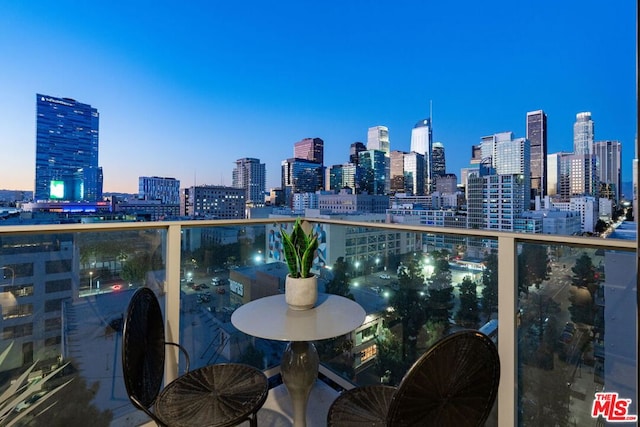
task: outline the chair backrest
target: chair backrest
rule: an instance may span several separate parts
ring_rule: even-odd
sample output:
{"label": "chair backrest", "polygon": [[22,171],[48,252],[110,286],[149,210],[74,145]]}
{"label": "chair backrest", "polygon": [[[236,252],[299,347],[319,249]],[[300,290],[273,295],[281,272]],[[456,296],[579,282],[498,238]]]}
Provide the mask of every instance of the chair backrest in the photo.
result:
{"label": "chair backrest", "polygon": [[140,288],[134,294],[130,300],[124,320],[122,354],[123,377],[129,398],[136,407],[145,411],[153,405],[161,388],[164,374],[165,346],[164,326],[161,309],[154,292],[148,288]]}
{"label": "chair backrest", "polygon": [[486,335],[474,330],[466,330],[451,334],[438,341],[423,355],[414,364],[405,375],[391,401],[387,418],[387,426],[408,426],[423,425],[446,426],[483,426],[496,399],[500,375],[500,364],[496,346]]}

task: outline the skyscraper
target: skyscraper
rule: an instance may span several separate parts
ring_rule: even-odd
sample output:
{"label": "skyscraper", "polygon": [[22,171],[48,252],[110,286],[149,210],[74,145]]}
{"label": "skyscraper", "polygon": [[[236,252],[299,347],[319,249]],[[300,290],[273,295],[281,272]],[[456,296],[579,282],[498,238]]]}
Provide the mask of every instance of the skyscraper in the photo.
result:
{"label": "skyscraper", "polygon": [[337,192],[345,188],[350,188],[355,194],[357,190],[357,173],[358,167],[352,163],[346,163],[344,164],[331,166],[327,171],[325,181],[325,189],[328,191],[333,191]]}
{"label": "skyscraper", "polygon": [[536,110],[538,111],[527,112],[526,125],[526,137],[530,143],[530,156],[531,184],[531,197],[533,200],[537,196],[541,197],[548,194],[547,189],[547,117],[543,110]]}
{"label": "skyscraper", "polygon": [[446,173],[446,167],[445,150],[443,144],[440,142],[434,142],[432,148],[433,148],[432,155],[432,170],[434,179],[439,176],[444,176]]}
{"label": "skyscraper", "polygon": [[390,151],[390,194],[403,193],[405,192],[404,157],[406,153],[402,151],[396,150]]}
{"label": "skyscraper", "polygon": [[404,153],[404,192],[408,194],[420,196],[424,195],[425,181],[425,167],[426,163],[423,155],[415,152]]}
{"label": "skyscraper", "polygon": [[291,158],[281,162],[281,186],[285,193],[286,204],[291,207],[294,193],[298,193],[315,192],[324,188],[324,174],[323,167],[319,163],[298,158]]}
{"label": "skyscraper", "polygon": [[98,133],[99,117],[97,109],[69,98],[59,98],[37,94],[36,105],[36,162],[34,198],[38,201],[56,200],[67,201],[84,201],[93,202],[101,200],[103,179],[102,170],[98,165]]}
{"label": "skyscraper", "polygon": [[558,194],[563,201],[567,201],[574,196],[595,196],[597,192],[597,161],[596,156],[588,154],[570,154],[560,156],[560,167],[559,165],[560,175],[558,181]]}
{"label": "skyscraper", "polygon": [[294,144],[294,158],[316,163],[319,167],[319,183],[320,187],[318,189],[324,189],[324,141],[319,138],[306,138]]}
{"label": "skyscraper", "polygon": [[350,151],[349,162],[355,165],[358,165],[359,155],[360,151],[364,151],[367,149],[365,145],[361,142],[353,142],[350,147]]}
{"label": "skyscraper", "polygon": [[264,205],[266,182],[266,168],[264,163],[260,163],[260,160],[256,158],[243,158],[236,161],[236,166],[232,172],[232,187],[237,188],[242,188],[246,190],[245,200],[247,204],[255,205]]}
{"label": "skyscraper", "polygon": [[616,203],[619,202],[621,194],[621,145],[619,141],[613,141],[607,140],[605,141],[599,141],[594,143],[594,153],[597,159],[598,169],[598,178],[601,183],[612,188],[615,195],[614,199]]}
{"label": "skyscraper", "polygon": [[434,188],[432,155],[433,151],[432,132],[431,119],[429,118],[418,121],[412,130],[411,135],[411,141],[410,148],[412,152],[415,152],[423,155],[425,160],[425,193],[430,194]]}
{"label": "skyscraper", "polygon": [[388,159],[385,155],[384,151],[380,150],[367,150],[359,153],[359,163],[362,173],[360,180],[359,190],[362,192],[366,191],[368,194],[383,195],[388,191],[388,181],[386,171],[390,168]]}
{"label": "skyscraper", "polygon": [[305,138],[298,142],[294,143],[294,158],[302,159],[314,162],[323,165],[324,157],[324,141],[319,138]]}
{"label": "skyscraper", "polygon": [[385,126],[376,126],[368,128],[368,136],[366,150],[379,150],[384,152],[385,156],[390,156],[390,144],[388,128]]}
{"label": "skyscraper", "polygon": [[581,112],[576,115],[576,121],[574,124],[574,154],[580,155],[585,154],[593,154],[594,132],[594,123],[591,117],[591,112]]}

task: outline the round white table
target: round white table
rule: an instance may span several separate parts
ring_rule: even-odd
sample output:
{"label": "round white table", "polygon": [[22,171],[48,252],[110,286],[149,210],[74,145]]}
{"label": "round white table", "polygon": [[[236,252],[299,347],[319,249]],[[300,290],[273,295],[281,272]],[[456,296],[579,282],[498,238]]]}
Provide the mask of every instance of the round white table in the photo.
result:
{"label": "round white table", "polygon": [[313,309],[299,311],[291,310],[286,303],[284,294],[280,294],[252,301],[236,309],[231,317],[232,324],[240,331],[253,336],[270,340],[289,341],[282,357],[281,370],[283,381],[292,399],[294,427],[306,427],[306,408],[309,394],[318,374],[319,360],[313,341],[336,337],[352,331],[364,322],[366,314],[363,308],[352,300],[339,296],[327,294],[319,294],[317,303]]}

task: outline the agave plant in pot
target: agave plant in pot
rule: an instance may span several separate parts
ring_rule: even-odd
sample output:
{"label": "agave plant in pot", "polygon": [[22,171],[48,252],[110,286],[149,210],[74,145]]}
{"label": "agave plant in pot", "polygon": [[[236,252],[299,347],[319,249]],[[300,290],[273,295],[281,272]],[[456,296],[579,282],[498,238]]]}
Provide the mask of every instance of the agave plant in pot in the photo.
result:
{"label": "agave plant in pot", "polygon": [[304,310],[313,308],[317,300],[317,277],[311,273],[311,269],[316,250],[318,247],[318,237],[313,235],[311,226],[306,220],[303,224],[299,217],[294,224],[290,235],[283,229],[281,229],[281,235],[285,259],[288,267],[289,273],[286,278],[285,285],[285,299],[290,308],[294,310]]}

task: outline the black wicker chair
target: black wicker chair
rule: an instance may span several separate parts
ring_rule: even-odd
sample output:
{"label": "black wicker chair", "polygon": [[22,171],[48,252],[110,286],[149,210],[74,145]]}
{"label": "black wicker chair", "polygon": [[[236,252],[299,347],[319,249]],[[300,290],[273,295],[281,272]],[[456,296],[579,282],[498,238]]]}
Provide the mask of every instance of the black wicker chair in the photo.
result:
{"label": "black wicker chair", "polygon": [[[124,380],[129,398],[135,407],[143,411],[160,426],[233,426],[249,419],[251,426],[257,426],[257,413],[266,400],[268,392],[268,382],[266,376],[260,371],[250,366],[241,364],[219,364],[188,371],[189,360],[186,351],[178,344],[165,342],[164,327],[161,309],[155,294],[148,288],[140,288],[134,294],[129,304],[124,321],[122,359]],[[167,344],[178,346],[187,358],[187,373],[177,378],[160,391],[164,377],[165,348]]]}
{"label": "black wicker chair", "polygon": [[406,374],[397,388],[381,385],[359,387],[345,392],[334,401],[328,413],[328,425],[337,427],[348,426],[434,426],[443,427],[480,426],[484,425],[496,398],[500,374],[500,365],[496,346],[486,335],[474,330],[465,330],[448,335],[435,344],[415,362]]}

